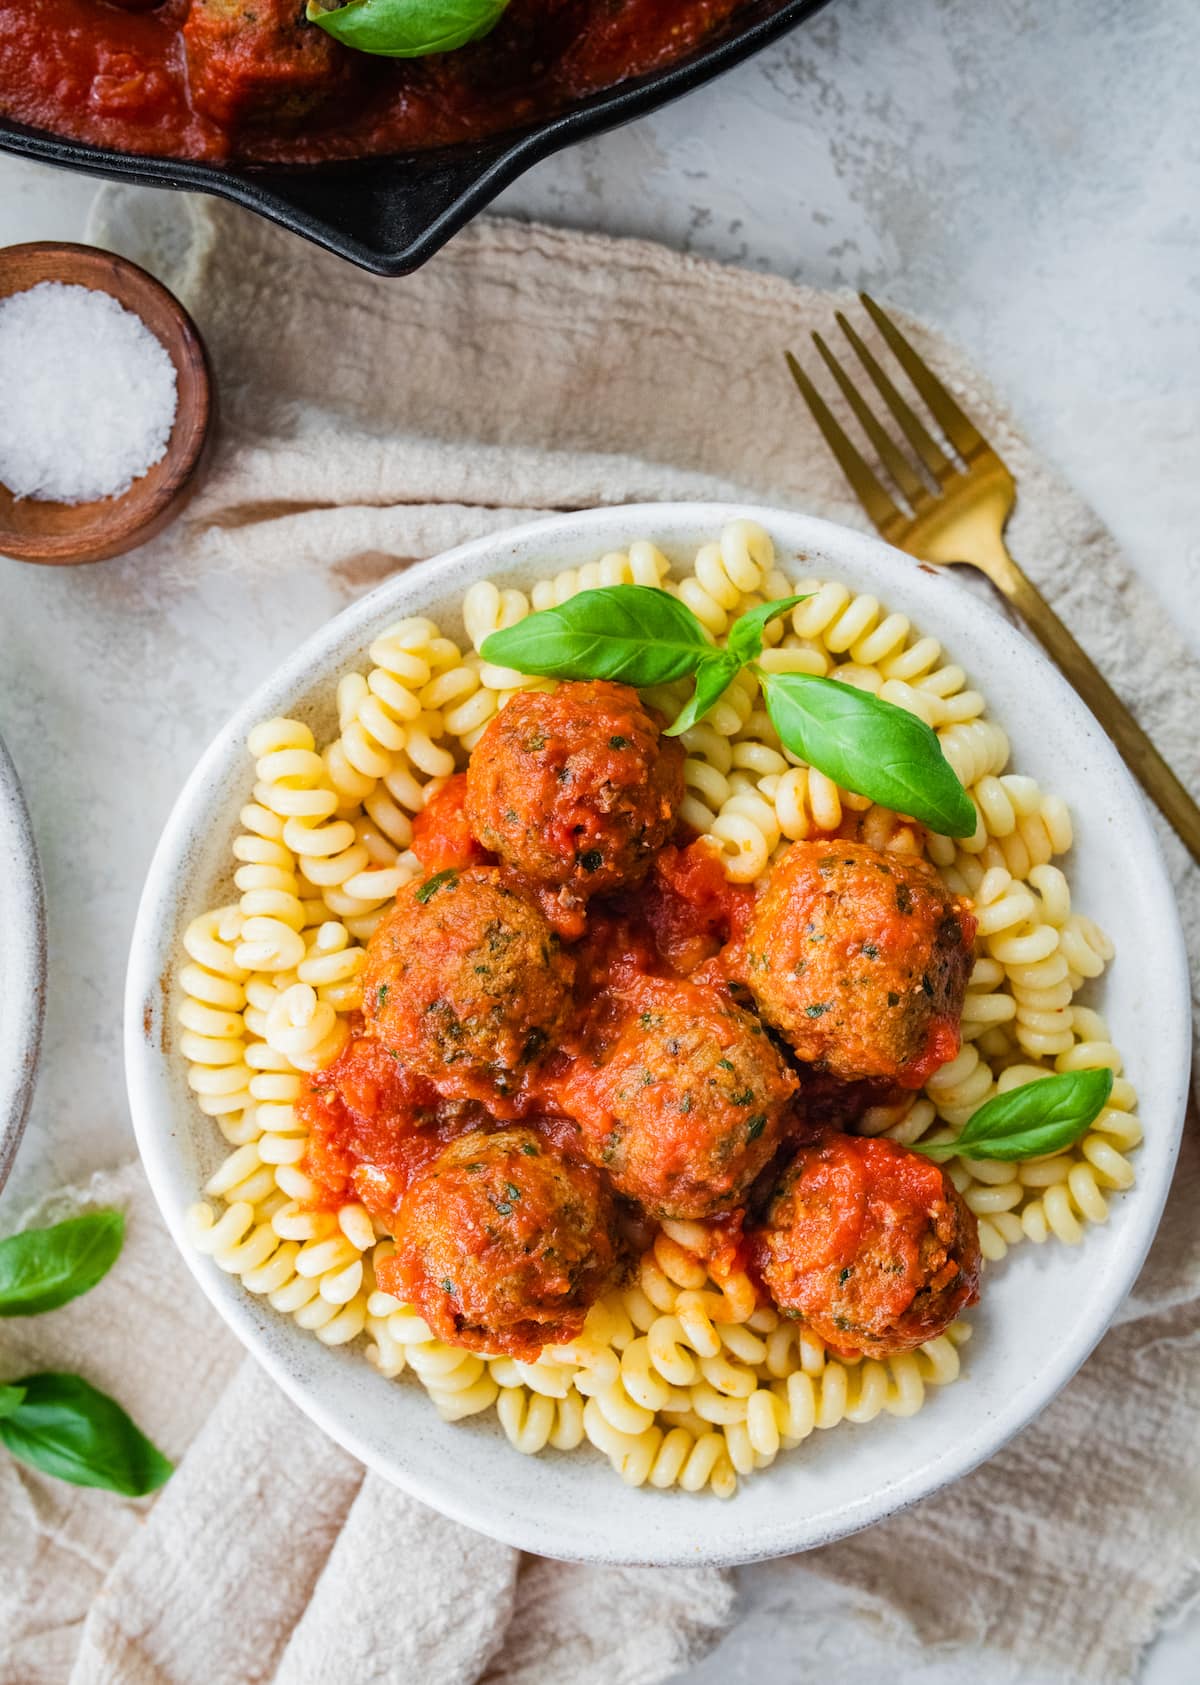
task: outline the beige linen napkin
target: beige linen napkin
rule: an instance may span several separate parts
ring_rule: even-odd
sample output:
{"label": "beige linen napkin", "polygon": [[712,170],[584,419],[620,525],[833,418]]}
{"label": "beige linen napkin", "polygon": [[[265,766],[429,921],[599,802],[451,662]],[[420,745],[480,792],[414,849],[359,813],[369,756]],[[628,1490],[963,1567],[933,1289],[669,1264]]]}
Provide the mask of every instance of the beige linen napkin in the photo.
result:
{"label": "beige linen napkin", "polygon": [[316,1685],[410,1682],[418,1685],[651,1685],[702,1652],[729,1622],[734,1591],[717,1570],[633,1571],[580,1567],[527,1557],[444,1519],[396,1491],[326,1439],[241,1352],[198,1291],[167,1235],[139,1166],[133,1163],[53,1202],[38,1218],[51,1221],[69,1208],[114,1206],[126,1212],[127,1240],[118,1264],[91,1294],[48,1316],[6,1322],[0,1335],[0,1373],[8,1378],[46,1368],[74,1367],[122,1401],[180,1467],[156,1500],[134,1503],[44,1479],[0,1452],[0,1682],[12,1685]]}
{"label": "beige linen napkin", "polygon": [[[323,568],[352,592],[420,556],[539,511],[647,498],[745,496],[797,506],[860,526],[861,516],[781,372],[778,349],[830,320],[831,296],[632,243],[495,221],[477,223],[416,277],[380,283],[223,205],[106,189],[92,236],[150,264],[196,313],[222,385],[223,433],[212,476],[182,522],[114,583],[149,602],[170,578],[223,569],[242,580]],[[134,1168],[94,1191],[131,1209],[130,1247],[110,1285],[44,1320],[0,1328],[0,1380],[32,1361],[78,1367],[119,1394],[182,1467],[152,1507],[69,1490],[0,1463],[4,1561],[18,1566],[0,1581],[0,1681],[177,1685],[358,1679],[577,1685],[658,1680],[700,1653],[733,1617],[728,1579],[716,1573],[591,1570],[512,1556],[364,1476],[237,1357],[159,1232]],[[1200,1237],[1193,1219],[1200,1179],[1193,1119],[1171,1202],[1148,1266],[1113,1330],[1073,1384],[1015,1444],[951,1489],[845,1543],[744,1574],[788,1638],[780,1680],[867,1680],[905,1660],[954,1655],[949,1678],[999,1665],[1020,1679],[1126,1680],[1163,1618],[1200,1588],[1200,1497],[1192,1401],[1200,1383]],[[913,336],[1015,469],[1021,492],[1012,547],[1127,697],[1190,786],[1200,786],[1200,670],[1096,520],[1035,456],[965,359],[917,326]],[[1194,964],[1200,971],[1200,874],[1165,836]]]}

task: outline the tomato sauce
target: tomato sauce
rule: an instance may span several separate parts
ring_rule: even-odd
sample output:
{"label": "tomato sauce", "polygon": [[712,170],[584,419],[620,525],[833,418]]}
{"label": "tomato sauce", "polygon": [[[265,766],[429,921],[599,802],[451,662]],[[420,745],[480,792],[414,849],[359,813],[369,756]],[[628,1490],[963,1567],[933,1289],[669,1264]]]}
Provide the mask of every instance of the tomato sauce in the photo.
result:
{"label": "tomato sauce", "polygon": [[[576,1014],[559,1051],[526,1074],[518,1091],[504,1100],[505,1115],[527,1121],[558,1146],[569,1146],[577,1137],[576,1125],[562,1113],[558,1097],[576,1063],[603,1030],[604,1015],[611,1009],[617,1023],[619,994],[647,976],[685,976],[743,930],[754,900],[751,889],[728,883],[708,843],[664,847],[647,881],[635,890],[592,904],[585,939],[576,947]],[[480,1104],[442,1099],[431,1084],[412,1074],[359,1024],[339,1059],[319,1074],[298,1106],[311,1134],[305,1169],[322,1191],[316,1203],[331,1206],[357,1197],[386,1228],[408,1183],[456,1137],[493,1121]],[[468,864],[463,852],[473,845],[460,827],[461,786],[452,778],[418,820],[413,847],[426,866],[440,871]]]}
{"label": "tomato sauce", "polygon": [[458,773],[449,778],[413,821],[412,850],[430,874],[482,864],[494,863],[495,857],[481,846],[472,834],[466,811],[467,778],[465,773]]}
{"label": "tomato sauce", "polygon": [[[241,114],[236,122],[217,121],[190,94],[183,30],[191,0],[165,0],[144,10],[144,0],[121,6],[102,0],[0,0],[0,113],[19,122],[125,152],[192,159],[300,163],[415,150],[473,140],[524,127],[598,90],[681,59],[722,31],[746,0],[514,0],[493,34],[454,53],[397,61],[336,49],[338,65],[326,100],[318,88],[299,116],[285,101],[229,102]],[[237,43],[230,51],[230,77],[238,77]],[[252,45],[247,42],[245,71],[249,82]]]}

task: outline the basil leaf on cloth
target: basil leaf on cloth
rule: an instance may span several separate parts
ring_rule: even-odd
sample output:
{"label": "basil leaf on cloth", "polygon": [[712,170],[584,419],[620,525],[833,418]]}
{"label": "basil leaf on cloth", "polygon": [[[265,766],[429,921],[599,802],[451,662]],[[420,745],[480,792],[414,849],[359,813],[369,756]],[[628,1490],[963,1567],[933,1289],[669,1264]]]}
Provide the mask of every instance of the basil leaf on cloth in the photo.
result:
{"label": "basil leaf on cloth", "polygon": [[380,56],[411,58],[453,51],[491,32],[508,5],[508,0],[355,0],[334,9],[323,9],[316,0],[308,0],[305,16],[348,48]]}
{"label": "basil leaf on cloth", "polygon": [[0,1241],[0,1316],[32,1315],[52,1310],[88,1291],[105,1275],[121,1251],[124,1235],[124,1218],[119,1211],[92,1212],[45,1228],[28,1230]]}
{"label": "basil leaf on cloth", "polygon": [[0,1416],[0,1439],[14,1456],[43,1473],[80,1486],[97,1487],[137,1498],[161,1488],[172,1472],[172,1466],[115,1401],[76,1375],[47,1372],[21,1378],[14,1389],[25,1389],[23,1398],[9,1414]]}
{"label": "basil leaf on cloth", "polygon": [[976,1111],[955,1140],[938,1143],[914,1143],[914,1149],[938,1160],[955,1156],[1006,1161],[1049,1155],[1074,1144],[1097,1118],[1107,1102],[1113,1087],[1113,1072],[1105,1067],[1054,1074],[995,1096]]}
{"label": "basil leaf on cloth", "polygon": [[26,1390],[23,1386],[0,1384],[0,1419],[10,1415],[19,1407],[26,1395]]}
{"label": "basil leaf on cloth", "polygon": [[562,605],[534,613],[510,627],[489,634],[479,651],[485,660],[527,674],[567,679],[604,679],[621,681],[637,688],[664,683],[694,673],[717,652],[695,615],[682,603],[657,587],[620,585],[581,592]]}
{"label": "basil leaf on cloth", "polygon": [[842,787],[925,824],[941,836],[972,836],[978,823],[975,806],[944,755],[934,730],[901,708],[840,681],[804,674],[759,673],[769,715],[784,745]]}

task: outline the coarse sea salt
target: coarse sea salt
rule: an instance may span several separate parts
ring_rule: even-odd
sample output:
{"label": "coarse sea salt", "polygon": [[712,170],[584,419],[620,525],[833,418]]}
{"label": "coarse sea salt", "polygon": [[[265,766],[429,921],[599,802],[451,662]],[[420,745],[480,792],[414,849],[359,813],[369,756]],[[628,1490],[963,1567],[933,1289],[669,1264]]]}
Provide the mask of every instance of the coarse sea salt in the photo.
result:
{"label": "coarse sea salt", "polygon": [[0,301],[0,480],[15,497],[79,503],[122,494],[164,456],[178,407],[175,369],[164,347],[139,317],[107,293],[72,284],[42,282]]}

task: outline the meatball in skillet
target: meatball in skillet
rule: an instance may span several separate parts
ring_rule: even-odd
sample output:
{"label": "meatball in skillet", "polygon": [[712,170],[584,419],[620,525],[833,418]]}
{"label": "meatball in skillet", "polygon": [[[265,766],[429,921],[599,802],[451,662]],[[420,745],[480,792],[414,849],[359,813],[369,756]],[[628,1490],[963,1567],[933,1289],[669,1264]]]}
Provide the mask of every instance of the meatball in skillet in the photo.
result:
{"label": "meatball in skillet", "polygon": [[316,112],[344,100],[359,79],[355,56],[315,24],[307,22],[299,0],[191,0],[181,31],[191,99],[198,112],[233,130],[262,123],[298,125]]}

